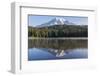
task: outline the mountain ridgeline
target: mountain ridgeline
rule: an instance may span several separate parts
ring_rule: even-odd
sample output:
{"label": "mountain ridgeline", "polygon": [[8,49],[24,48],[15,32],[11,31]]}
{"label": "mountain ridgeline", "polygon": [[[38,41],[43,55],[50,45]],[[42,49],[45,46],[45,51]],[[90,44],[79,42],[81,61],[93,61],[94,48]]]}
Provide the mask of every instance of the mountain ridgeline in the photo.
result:
{"label": "mountain ridgeline", "polygon": [[81,25],[75,24],[66,20],[62,18],[58,19],[60,18],[55,18],[47,22],[40,25],[34,26],[36,27],[30,26],[28,26],[28,37],[40,37],[47,38],[52,37],[50,38],[63,37],[88,37],[88,26],[86,25]]}
{"label": "mountain ridgeline", "polygon": [[87,25],[82,26],[84,25],[81,26],[81,25],[74,26],[76,25],[53,25],[54,26],[39,27],[41,28],[37,27],[34,27],[28,26],[28,37],[87,37],[88,35],[88,29]]}

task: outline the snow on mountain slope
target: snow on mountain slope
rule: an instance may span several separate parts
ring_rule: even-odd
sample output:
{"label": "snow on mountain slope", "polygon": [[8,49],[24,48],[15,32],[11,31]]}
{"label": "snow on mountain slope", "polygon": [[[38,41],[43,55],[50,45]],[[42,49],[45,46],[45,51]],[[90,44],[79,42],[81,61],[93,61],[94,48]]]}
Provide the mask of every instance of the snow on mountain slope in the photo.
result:
{"label": "snow on mountain slope", "polygon": [[53,19],[48,22],[44,23],[40,25],[37,26],[40,27],[51,26],[56,25],[65,25],[63,24],[68,25],[75,25],[75,24],[68,21],[63,18],[55,18]]}

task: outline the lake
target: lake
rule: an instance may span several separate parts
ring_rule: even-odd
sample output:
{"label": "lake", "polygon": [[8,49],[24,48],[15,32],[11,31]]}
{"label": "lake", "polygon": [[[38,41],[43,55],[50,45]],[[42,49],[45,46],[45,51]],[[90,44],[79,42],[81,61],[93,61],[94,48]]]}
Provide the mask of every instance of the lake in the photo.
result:
{"label": "lake", "polygon": [[28,39],[28,59],[29,61],[40,60],[49,60],[64,59],[84,59],[88,58],[88,40],[86,39],[53,39],[46,38],[42,39]]}

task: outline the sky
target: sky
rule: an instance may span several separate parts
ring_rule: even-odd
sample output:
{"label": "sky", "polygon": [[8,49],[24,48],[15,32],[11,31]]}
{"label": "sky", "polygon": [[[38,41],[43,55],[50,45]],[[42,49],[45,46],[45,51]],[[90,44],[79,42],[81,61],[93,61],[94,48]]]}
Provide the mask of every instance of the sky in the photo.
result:
{"label": "sky", "polygon": [[72,23],[80,25],[88,25],[88,17],[84,17],[74,16],[53,16],[39,15],[29,15],[28,18],[28,26],[34,26],[32,27],[37,26],[50,21],[51,20],[55,18],[63,18]]}

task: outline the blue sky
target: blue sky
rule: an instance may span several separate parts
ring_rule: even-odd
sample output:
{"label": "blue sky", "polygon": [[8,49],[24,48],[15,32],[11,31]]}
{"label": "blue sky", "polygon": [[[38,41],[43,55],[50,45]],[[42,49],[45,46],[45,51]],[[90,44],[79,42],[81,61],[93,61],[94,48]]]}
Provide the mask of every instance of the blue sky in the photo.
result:
{"label": "blue sky", "polygon": [[28,22],[29,20],[28,25],[31,26],[37,26],[47,22],[57,17],[59,18],[63,18],[70,22],[81,25],[88,25],[88,17],[84,17],[74,16],[52,16],[38,15],[29,15],[28,18]]}

